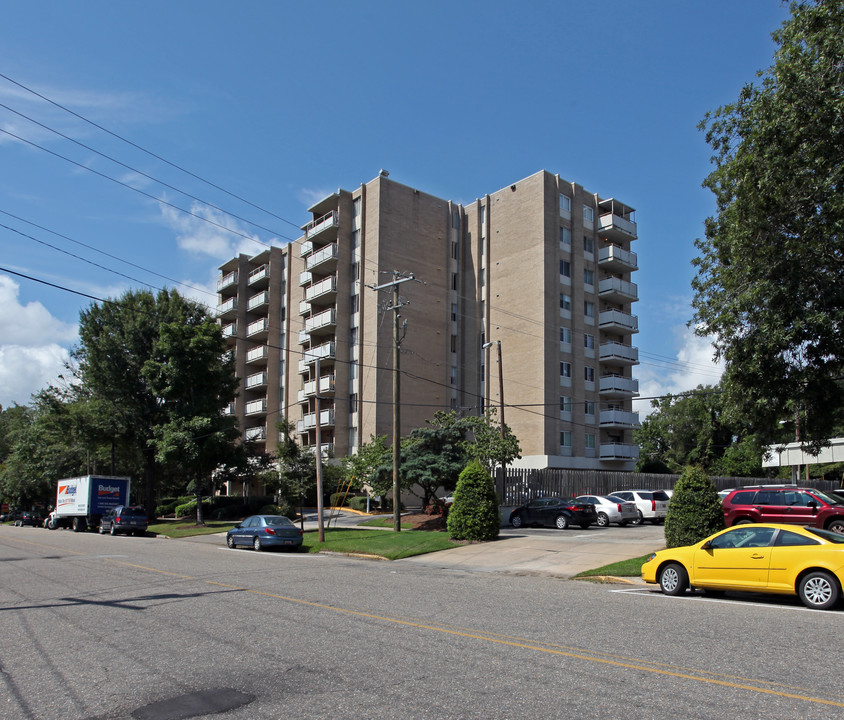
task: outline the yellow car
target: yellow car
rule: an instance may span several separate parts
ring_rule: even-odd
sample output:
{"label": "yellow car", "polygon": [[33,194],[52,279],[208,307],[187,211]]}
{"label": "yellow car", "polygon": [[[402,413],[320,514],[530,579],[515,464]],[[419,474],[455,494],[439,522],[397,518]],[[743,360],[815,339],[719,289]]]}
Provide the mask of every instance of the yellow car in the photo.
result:
{"label": "yellow car", "polygon": [[742,524],[719,532],[694,545],[663,550],[651,555],[641,570],[642,579],[648,583],[658,583],[663,594],[680,595],[691,587],[715,593],[726,591],[763,592],[798,596],[807,607],[814,609],[828,609],[834,606],[841,596],[844,579],[844,535],[820,529],[779,524]]}

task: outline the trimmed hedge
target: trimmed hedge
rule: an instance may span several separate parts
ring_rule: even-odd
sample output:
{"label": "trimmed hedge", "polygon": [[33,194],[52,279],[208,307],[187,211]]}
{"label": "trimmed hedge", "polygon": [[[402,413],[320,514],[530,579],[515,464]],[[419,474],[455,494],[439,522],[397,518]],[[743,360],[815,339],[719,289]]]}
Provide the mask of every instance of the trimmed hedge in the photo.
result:
{"label": "trimmed hedge", "polygon": [[499,504],[492,477],[480,464],[477,460],[473,460],[460,474],[454,493],[454,499],[447,518],[447,529],[454,540],[491,541],[498,537],[500,526]]}
{"label": "trimmed hedge", "polygon": [[702,468],[689,466],[684,469],[674,487],[674,492],[669,504],[665,524],[666,548],[693,545],[725,527],[722,502],[711,479]]}
{"label": "trimmed hedge", "polygon": [[348,506],[352,509],[361,512],[365,512],[367,509],[367,496],[356,496],[349,499]]}

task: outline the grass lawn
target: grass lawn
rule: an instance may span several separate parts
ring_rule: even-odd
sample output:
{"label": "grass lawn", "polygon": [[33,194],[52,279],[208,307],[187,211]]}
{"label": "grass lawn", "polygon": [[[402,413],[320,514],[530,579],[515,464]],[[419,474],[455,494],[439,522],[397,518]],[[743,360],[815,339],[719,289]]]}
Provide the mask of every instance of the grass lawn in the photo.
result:
{"label": "grass lawn", "polygon": [[158,522],[149,525],[148,530],[149,532],[174,538],[225,532],[235,526],[238,522],[212,521],[206,522],[204,526],[197,526],[194,519],[165,520],[159,519]]}
{"label": "grass lawn", "polygon": [[[379,517],[359,523],[359,526],[366,527],[373,527],[394,528],[394,519],[392,515],[389,516]],[[401,522],[400,525],[402,529],[406,528],[411,529],[414,527],[414,523],[406,522]]]}
{"label": "grass lawn", "polygon": [[607,565],[580,573],[574,577],[581,578],[585,578],[599,576],[633,577],[634,576],[639,577],[641,573],[641,567],[647,560],[650,554]]}
{"label": "grass lawn", "polygon": [[318,543],[318,531],[305,531],[303,549],[309,552],[330,551],[373,555],[393,560],[458,547],[460,543],[451,540],[446,533],[410,530],[397,533],[380,530],[348,530],[326,529],[325,534],[325,543]]}

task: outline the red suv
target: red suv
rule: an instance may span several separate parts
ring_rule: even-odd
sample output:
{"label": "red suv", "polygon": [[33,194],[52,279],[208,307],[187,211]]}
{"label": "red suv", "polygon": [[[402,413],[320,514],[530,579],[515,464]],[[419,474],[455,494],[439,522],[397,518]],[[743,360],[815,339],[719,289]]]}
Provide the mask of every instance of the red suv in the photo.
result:
{"label": "red suv", "polygon": [[844,505],[834,498],[816,489],[791,486],[751,486],[733,490],[723,499],[724,520],[727,526],[753,522],[782,523],[817,527],[844,534]]}

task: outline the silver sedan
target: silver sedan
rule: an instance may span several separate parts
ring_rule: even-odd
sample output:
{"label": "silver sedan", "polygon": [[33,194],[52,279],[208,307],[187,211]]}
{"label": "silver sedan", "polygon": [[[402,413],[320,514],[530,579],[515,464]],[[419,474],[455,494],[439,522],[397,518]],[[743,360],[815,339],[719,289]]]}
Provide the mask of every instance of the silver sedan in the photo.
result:
{"label": "silver sedan", "polygon": [[637,508],[635,503],[623,500],[614,496],[599,496],[581,495],[576,499],[584,502],[594,504],[598,514],[597,525],[601,527],[606,527],[615,522],[620,526],[624,526],[631,522],[635,522],[638,518]]}

